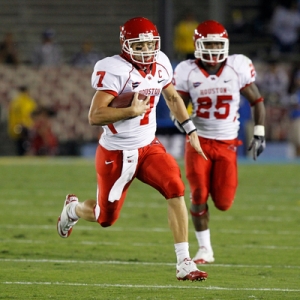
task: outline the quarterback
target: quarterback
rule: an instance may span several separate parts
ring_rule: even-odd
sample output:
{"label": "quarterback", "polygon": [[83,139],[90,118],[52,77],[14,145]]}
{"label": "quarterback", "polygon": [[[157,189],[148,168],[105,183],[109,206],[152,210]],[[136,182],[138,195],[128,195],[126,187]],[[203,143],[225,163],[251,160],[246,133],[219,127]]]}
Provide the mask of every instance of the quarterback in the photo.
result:
{"label": "quarterback", "polygon": [[[210,195],[216,208],[223,211],[228,210],[233,203],[237,187],[237,154],[236,150],[239,143],[237,139],[239,127],[238,113],[241,93],[248,100],[253,109],[254,121],[254,130],[252,142],[249,147],[255,160],[265,147],[264,129],[265,111],[263,100],[255,83],[255,69],[250,59],[243,55],[229,55],[229,41],[227,32],[223,25],[213,20],[207,20],[197,26],[194,34],[195,60],[186,60],[178,64],[174,71],[174,78],[173,83],[176,89],[185,102],[186,106],[191,102],[193,109],[191,118],[197,129],[197,133],[203,149],[207,156],[207,161],[198,155],[190,144],[186,142],[185,153],[185,166],[186,174],[191,190],[191,203],[190,210],[195,230],[196,237],[199,245],[199,250],[193,259],[196,264],[210,263],[214,262],[214,255],[210,240],[208,199]],[[173,119],[178,128],[183,130],[174,117]]]}
{"label": "quarterback", "polygon": [[[96,91],[90,107],[88,118],[91,125],[102,126],[104,131],[100,138],[95,161],[97,176],[97,200],[90,199],[80,203],[74,194],[67,195],[62,212],[57,223],[58,234],[64,238],[69,236],[73,227],[80,218],[93,222],[98,222],[103,228],[113,225],[119,217],[129,186],[135,178],[153,187],[162,194],[167,201],[168,209],[168,221],[173,235],[177,260],[176,275],[178,280],[200,281],[207,279],[207,273],[199,270],[190,258],[188,246],[188,214],[184,199],[184,184],[181,178],[180,170],[174,158],[166,152],[165,148],[155,136],[156,128],[156,109],[159,98],[162,93],[171,112],[182,125],[187,135],[192,149],[200,156],[205,158],[193,122],[190,120],[183,101],[176,91],[172,83],[173,72],[170,61],[164,53],[160,51],[160,37],[155,25],[146,18],[138,17],[128,20],[120,29],[121,54],[105,58],[96,63],[91,78],[91,84]],[[136,93],[130,106],[121,108],[109,107],[110,103],[120,95],[132,91]],[[138,100],[138,92],[147,96],[145,100]]]}

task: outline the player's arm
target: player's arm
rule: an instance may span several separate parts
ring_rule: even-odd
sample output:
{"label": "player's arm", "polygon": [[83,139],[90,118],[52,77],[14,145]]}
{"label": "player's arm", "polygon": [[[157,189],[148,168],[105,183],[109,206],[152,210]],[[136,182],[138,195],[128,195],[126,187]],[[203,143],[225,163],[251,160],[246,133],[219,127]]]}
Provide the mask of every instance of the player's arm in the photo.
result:
{"label": "player's arm", "polygon": [[[183,127],[182,127],[180,123],[171,112],[170,115],[172,121],[177,128],[181,133],[185,133],[185,131]],[[179,95],[183,100],[186,108],[187,108],[189,103],[190,99],[189,95],[183,94],[185,93],[179,93],[181,92],[177,91]]]}
{"label": "player's arm", "polygon": [[206,159],[207,159],[201,148],[197,133],[196,128],[190,118],[183,100],[178,93],[174,87],[173,84],[169,84],[166,88],[163,89],[162,93],[166,102],[166,103],[170,110],[172,115],[176,118],[190,138],[190,142],[194,149]]}
{"label": "player's arm", "polygon": [[143,114],[150,108],[149,103],[149,99],[144,101],[138,100],[138,94],[136,93],[130,107],[122,108],[116,108],[108,107],[109,103],[114,99],[113,95],[104,91],[99,90],[94,94],[89,111],[88,118],[90,125],[99,125],[101,126],[109,124],[125,119],[136,117]]}
{"label": "player's arm", "polygon": [[[174,87],[173,84],[169,84],[162,92],[163,95],[167,105],[174,116],[180,123],[182,123],[188,119],[189,119],[189,116],[184,102]],[[196,129],[195,127],[194,130]]]}
{"label": "player's arm", "polygon": [[190,102],[190,95],[185,93],[183,93],[179,91],[177,91],[179,95],[183,100],[186,108],[187,108]]}
{"label": "player's arm", "polygon": [[260,125],[264,126],[265,122],[265,107],[263,101],[263,99],[255,83],[252,83],[241,91],[241,94],[248,100],[250,104],[253,109],[253,113],[254,121],[255,125]]}
{"label": "player's arm", "polygon": [[265,122],[265,108],[262,97],[255,83],[252,83],[241,91],[241,93],[249,102],[253,110],[254,125],[254,129],[253,138],[250,145],[248,149],[253,151],[253,158],[255,161],[257,157],[261,154],[265,148],[265,130],[264,126]]}

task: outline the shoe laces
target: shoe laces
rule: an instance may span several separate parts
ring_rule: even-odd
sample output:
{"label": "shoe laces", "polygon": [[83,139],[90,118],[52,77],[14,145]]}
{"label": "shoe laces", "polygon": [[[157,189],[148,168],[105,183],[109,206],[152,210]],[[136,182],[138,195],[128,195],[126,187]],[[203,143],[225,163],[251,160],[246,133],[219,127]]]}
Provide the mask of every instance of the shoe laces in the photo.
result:
{"label": "shoe laces", "polygon": [[193,264],[194,264],[191,258],[185,258],[184,260],[179,263],[179,265],[186,264],[184,265],[189,266]]}

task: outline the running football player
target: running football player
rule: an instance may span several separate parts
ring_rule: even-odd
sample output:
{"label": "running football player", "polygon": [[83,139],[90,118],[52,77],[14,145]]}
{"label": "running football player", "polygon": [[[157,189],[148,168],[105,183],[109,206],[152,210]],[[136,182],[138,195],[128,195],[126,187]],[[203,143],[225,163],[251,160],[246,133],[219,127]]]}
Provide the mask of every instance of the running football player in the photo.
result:
{"label": "running football player", "polygon": [[[155,25],[149,19],[138,17],[129,20],[121,27],[120,32],[121,54],[104,58],[96,63],[91,79],[92,85],[96,91],[92,100],[88,118],[91,125],[102,126],[104,131],[100,138],[95,160],[98,186],[97,193],[97,200],[86,200],[80,203],[74,194],[67,195],[62,212],[58,220],[57,226],[58,234],[64,238],[69,236],[73,227],[80,218],[93,222],[98,222],[103,228],[113,225],[119,217],[129,186],[135,178],[153,187],[160,192],[167,201],[168,209],[168,220],[174,239],[175,251],[177,258],[176,276],[178,280],[189,280],[194,281],[206,279],[207,273],[199,270],[190,257],[188,239],[188,215],[184,197],[184,184],[181,178],[180,170],[174,158],[166,152],[165,148],[155,136],[156,128],[156,106],[162,93],[170,110],[182,125],[187,134],[190,145],[198,155],[204,157],[193,122],[190,120],[183,101],[179,96],[172,83],[173,72],[171,64],[166,55],[160,51],[160,37]],[[148,96],[146,100],[138,100],[136,94],[130,107],[122,108],[115,108],[109,107],[110,102],[120,94],[132,91],[138,92]]]}
{"label": "running football player", "polygon": [[[193,109],[191,118],[197,129],[197,134],[203,150],[208,159],[206,160],[199,156],[190,143],[186,143],[185,154],[185,169],[191,192],[191,199],[190,212],[194,225],[196,237],[199,245],[199,249],[193,260],[196,264],[211,263],[215,260],[210,237],[208,200],[210,195],[216,208],[222,211],[228,210],[233,204],[238,183],[237,176],[237,154],[239,122],[238,113],[241,93],[248,100],[253,109],[254,125],[253,139],[249,147],[255,160],[265,148],[265,131],[264,127],[265,115],[265,109],[262,97],[255,83],[255,69],[250,59],[243,55],[229,55],[229,40],[227,32],[223,25],[213,20],[207,20],[198,25],[194,32],[195,59],[186,60],[178,64],[174,71],[174,78],[173,83],[176,89],[185,102],[186,106],[191,102]],[[175,124],[180,129],[182,128],[174,118]]]}

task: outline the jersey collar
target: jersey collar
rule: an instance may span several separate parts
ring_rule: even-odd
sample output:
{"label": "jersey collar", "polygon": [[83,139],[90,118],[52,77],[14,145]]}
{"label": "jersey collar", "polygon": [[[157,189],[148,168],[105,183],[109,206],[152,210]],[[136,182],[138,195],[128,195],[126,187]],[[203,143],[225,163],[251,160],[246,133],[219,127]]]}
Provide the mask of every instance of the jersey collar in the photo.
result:
{"label": "jersey collar", "polygon": [[148,65],[137,64],[132,62],[127,59],[125,55],[121,54],[120,55],[121,57],[131,64],[136,69],[137,69],[141,76],[145,78],[147,75],[151,74],[153,76],[155,75],[156,69],[156,62],[153,63]]}
{"label": "jersey collar", "polygon": [[221,74],[226,64],[227,59],[223,62],[221,63],[220,67],[216,73],[215,74],[211,74],[206,71],[206,69],[203,64],[201,60],[199,59],[198,58],[195,62],[197,66],[198,66],[200,70],[204,75],[206,77],[208,77],[212,75],[219,77]]}

